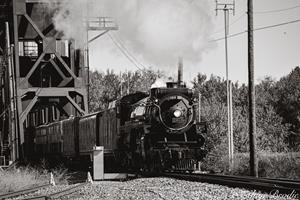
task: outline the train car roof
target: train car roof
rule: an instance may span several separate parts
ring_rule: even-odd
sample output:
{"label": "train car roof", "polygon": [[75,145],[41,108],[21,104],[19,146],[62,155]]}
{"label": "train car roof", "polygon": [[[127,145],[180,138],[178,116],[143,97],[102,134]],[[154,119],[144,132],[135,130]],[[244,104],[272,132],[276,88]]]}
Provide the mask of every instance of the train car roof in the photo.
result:
{"label": "train car roof", "polygon": [[150,96],[146,97],[140,100],[133,104],[132,103],[132,107],[135,107],[141,105],[146,105],[146,104],[150,97],[148,97]]}
{"label": "train car roof", "polygon": [[37,129],[42,128],[48,127],[54,125],[61,123],[63,120],[59,120],[61,121],[54,121],[50,123],[44,124],[42,124],[36,127]]}
{"label": "train car roof", "polygon": [[119,100],[121,104],[133,104],[144,98],[149,96],[150,95],[144,92],[135,92],[137,93],[130,94],[123,97]]}
{"label": "train car roof", "polygon": [[99,111],[91,113],[90,113],[86,115],[81,116],[80,119],[85,118],[87,118],[98,114],[104,111],[102,110],[103,111]]}
{"label": "train car roof", "polygon": [[39,129],[48,127],[48,124],[44,124],[40,125],[34,128]]}

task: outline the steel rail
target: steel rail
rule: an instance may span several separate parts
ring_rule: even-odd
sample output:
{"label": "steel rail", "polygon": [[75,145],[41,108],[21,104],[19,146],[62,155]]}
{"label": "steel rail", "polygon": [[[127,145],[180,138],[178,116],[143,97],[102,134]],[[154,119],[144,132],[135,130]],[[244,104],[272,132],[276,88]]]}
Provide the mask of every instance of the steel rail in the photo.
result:
{"label": "steel rail", "polygon": [[277,185],[281,185],[282,186],[291,188],[295,189],[299,189],[300,187],[300,181],[298,180],[283,179],[269,178],[258,178],[247,176],[240,176],[226,175],[208,174],[201,174],[201,176],[212,176],[226,179],[235,180],[242,180],[255,182],[266,183]]}
{"label": "steel rail", "polygon": [[174,173],[167,173],[163,172],[161,176],[174,178],[178,179],[210,183],[215,184],[223,185],[231,187],[236,187],[249,189],[253,189],[266,192],[277,192],[285,194],[298,193],[296,194],[300,195],[300,182],[294,181],[288,181],[280,179],[255,178],[253,177],[233,176],[225,175],[203,174],[196,174]]}
{"label": "steel rail", "polygon": [[47,195],[43,195],[37,196],[26,198],[23,200],[47,200],[56,199],[64,196],[69,195],[78,191],[79,188],[83,187],[88,184],[90,183],[82,183],[73,187],[71,187],[61,191]]}
{"label": "steel rail", "polygon": [[4,194],[1,194],[0,197],[1,200],[4,199],[10,198],[23,195],[27,194],[32,193],[43,188],[51,186],[51,184],[45,184],[43,185],[42,185],[26,189],[21,190],[8,193]]}
{"label": "steel rail", "polygon": [[268,180],[282,181],[291,182],[300,183],[300,179],[295,179],[297,180],[292,179],[282,178],[262,178]]}

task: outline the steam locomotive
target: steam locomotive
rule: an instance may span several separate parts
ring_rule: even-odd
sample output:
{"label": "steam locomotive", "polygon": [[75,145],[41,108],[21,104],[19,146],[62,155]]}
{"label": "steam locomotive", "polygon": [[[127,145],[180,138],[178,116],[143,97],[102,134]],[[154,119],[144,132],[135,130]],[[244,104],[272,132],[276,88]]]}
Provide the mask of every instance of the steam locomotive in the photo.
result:
{"label": "steam locomotive", "polygon": [[193,91],[185,87],[180,78],[177,82],[168,82],[166,87],[152,88],[149,93],[138,92],[133,94],[127,95],[111,103],[109,109],[80,117],[71,117],[65,120],[37,127],[33,139],[35,155],[39,157],[55,157],[68,158],[68,160],[80,160],[83,158],[90,162],[89,156],[95,146],[103,146],[105,158],[105,171],[115,170],[146,171],[178,170],[193,171],[199,168],[199,163],[205,155],[205,151],[203,147],[205,140],[206,124],[199,119],[198,104],[198,100]]}
{"label": "steam locomotive", "polygon": [[205,151],[202,149],[205,140],[204,135],[206,131],[206,124],[196,121],[198,110],[197,101],[192,90],[185,87],[181,84],[176,82],[168,82],[166,88],[154,88],[150,90],[150,95],[141,93],[123,97],[119,102],[120,115],[120,136],[118,140],[120,150],[128,154],[124,156],[127,160],[131,160],[132,165],[137,170],[139,169],[152,171],[169,170],[184,170],[193,171],[199,168],[199,163],[205,155]]}

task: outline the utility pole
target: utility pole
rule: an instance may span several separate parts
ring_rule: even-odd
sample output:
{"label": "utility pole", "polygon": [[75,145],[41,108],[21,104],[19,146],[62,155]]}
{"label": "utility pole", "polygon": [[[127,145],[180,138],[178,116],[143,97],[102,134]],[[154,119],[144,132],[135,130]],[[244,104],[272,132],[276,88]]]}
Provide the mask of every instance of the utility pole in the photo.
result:
{"label": "utility pole", "polygon": [[[107,33],[112,30],[118,30],[118,26],[111,17],[97,17],[91,16],[89,15],[90,7],[89,5],[93,5],[93,3],[89,4],[87,1],[86,5],[86,9],[84,14],[86,18],[86,39],[85,44],[86,42],[85,49],[85,60],[86,82],[87,94],[88,110],[89,112],[90,102],[90,73],[89,52],[89,44]],[[97,34],[97,35],[90,39],[89,36],[89,31],[101,31],[101,33]]]}
{"label": "utility pole", "polygon": [[233,135],[233,131],[232,110],[232,102],[231,87],[231,83],[229,80],[228,58],[228,45],[227,41],[229,30],[229,14],[231,10],[234,16],[235,12],[235,0],[234,0],[230,3],[220,3],[216,0],[216,16],[219,10],[220,10],[224,11],[225,27],[225,50],[226,70],[226,74],[227,94],[227,109],[228,129],[228,145],[229,165],[229,169],[231,172],[233,165],[233,156],[234,152]]}
{"label": "utility pole", "polygon": [[250,153],[250,175],[253,176],[258,177],[258,162],[256,152],[256,124],[255,103],[255,94],[254,73],[254,56],[253,35],[253,0],[248,0],[248,54],[248,80],[249,94],[248,92],[249,98],[249,131]]}

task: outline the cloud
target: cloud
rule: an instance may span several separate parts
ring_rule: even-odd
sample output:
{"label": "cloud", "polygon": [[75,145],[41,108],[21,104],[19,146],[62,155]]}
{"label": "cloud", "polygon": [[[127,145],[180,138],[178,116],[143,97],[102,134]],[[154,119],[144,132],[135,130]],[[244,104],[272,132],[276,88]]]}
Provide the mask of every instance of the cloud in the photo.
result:
{"label": "cloud", "polygon": [[119,30],[116,33],[121,40],[132,53],[136,55],[141,55],[142,59],[155,65],[168,66],[177,62],[178,57],[182,57],[189,62],[196,63],[201,60],[202,53],[212,48],[211,44],[208,41],[210,40],[209,36],[213,28],[208,0],[125,0],[64,0],[59,4],[49,4],[49,7],[56,10],[53,20],[56,29],[63,32],[65,37],[75,39],[79,48],[84,46],[86,35],[86,29],[84,21],[86,16],[93,17],[106,16],[113,17],[119,26]]}

